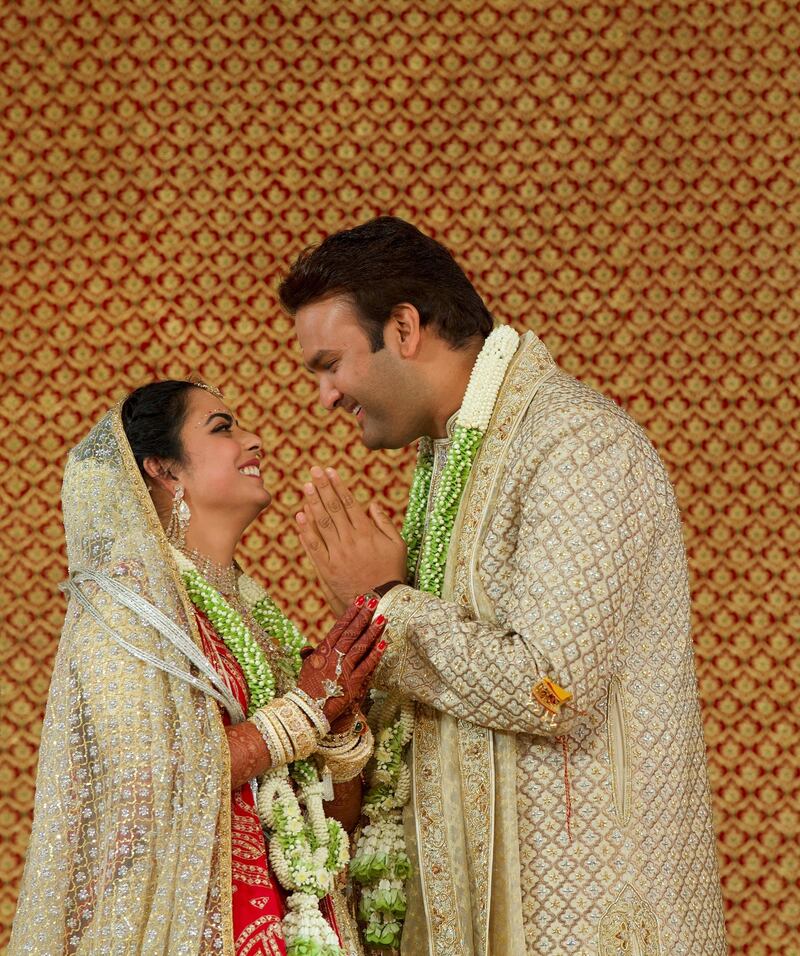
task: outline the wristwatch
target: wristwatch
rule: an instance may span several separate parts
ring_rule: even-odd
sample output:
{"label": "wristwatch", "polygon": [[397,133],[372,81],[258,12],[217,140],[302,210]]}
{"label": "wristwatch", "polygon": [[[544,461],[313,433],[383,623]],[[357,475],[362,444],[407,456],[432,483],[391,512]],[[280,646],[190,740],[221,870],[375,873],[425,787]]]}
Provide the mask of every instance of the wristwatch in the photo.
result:
{"label": "wristwatch", "polygon": [[384,583],[376,587],[372,588],[371,593],[375,594],[377,597],[381,598],[387,594],[392,589],[396,586],[404,584],[399,580],[393,580]]}

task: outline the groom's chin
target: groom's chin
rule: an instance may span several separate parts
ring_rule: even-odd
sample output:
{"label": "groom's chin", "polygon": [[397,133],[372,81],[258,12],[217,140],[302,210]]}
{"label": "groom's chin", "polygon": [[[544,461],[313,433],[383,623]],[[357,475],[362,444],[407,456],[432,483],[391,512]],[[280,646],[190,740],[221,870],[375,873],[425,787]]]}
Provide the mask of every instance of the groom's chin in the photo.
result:
{"label": "groom's chin", "polygon": [[361,440],[365,447],[371,450],[379,450],[382,448],[386,447],[377,436],[370,436],[364,432],[361,436]]}
{"label": "groom's chin", "polygon": [[371,450],[379,450],[392,446],[386,445],[385,436],[369,428],[362,428],[361,440],[365,447]]}
{"label": "groom's chin", "polygon": [[369,436],[363,433],[362,442],[366,448],[373,451],[382,450],[394,450],[403,448],[411,442],[405,442],[389,439],[384,436]]}

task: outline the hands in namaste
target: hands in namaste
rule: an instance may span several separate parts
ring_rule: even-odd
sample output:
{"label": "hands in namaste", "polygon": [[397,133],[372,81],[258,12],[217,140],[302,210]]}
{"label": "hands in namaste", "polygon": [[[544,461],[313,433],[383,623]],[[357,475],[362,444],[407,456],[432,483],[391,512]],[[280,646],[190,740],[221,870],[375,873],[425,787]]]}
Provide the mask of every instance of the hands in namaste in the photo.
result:
{"label": "hands in namaste", "polygon": [[365,600],[362,596],[345,611],[323,641],[305,657],[298,679],[298,687],[316,700],[325,699],[322,709],[331,726],[346,713],[356,713],[366,694],[370,680],[386,648],[386,643],[381,637],[386,621],[381,615],[372,620],[372,615],[377,604],[375,600]]}
{"label": "hands in namaste", "polygon": [[315,467],[311,471],[311,481],[304,486],[305,500],[303,511],[296,515],[300,539],[316,569],[331,607],[337,614],[358,595],[392,580],[404,581],[406,577],[406,546],[398,531],[388,517],[376,503],[371,504],[368,513],[360,506],[334,470]]}

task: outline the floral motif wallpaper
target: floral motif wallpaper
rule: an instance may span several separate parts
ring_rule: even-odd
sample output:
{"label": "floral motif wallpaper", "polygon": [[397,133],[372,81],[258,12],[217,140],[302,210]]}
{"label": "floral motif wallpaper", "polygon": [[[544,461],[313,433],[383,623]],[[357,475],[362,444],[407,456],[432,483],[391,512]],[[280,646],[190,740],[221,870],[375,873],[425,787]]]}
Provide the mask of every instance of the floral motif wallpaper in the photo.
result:
{"label": "floral motif wallpaper", "polygon": [[683,511],[694,598],[694,628],[732,953],[756,956],[797,953],[800,688],[798,634],[798,370],[800,358],[800,17],[797,4],[780,0],[605,0],[252,1],[6,0],[0,3],[0,419],[1,689],[0,824],[0,947],[7,942],[32,814],[37,742],[65,602],[57,588],[66,571],[58,506],[65,453],[110,405],[144,380],[195,373],[222,388],[228,401],[265,439],[274,504],[246,541],[244,560],[312,633],[326,616],[290,521],[301,481],[315,459],[352,475],[361,498],[378,497],[400,520],[414,452],[367,453],[349,419],[323,413],[274,293],[281,273],[299,251],[328,233],[387,211],[408,218],[452,248],[499,319],[538,332],[566,369],[616,398],[644,425],[669,467]]}

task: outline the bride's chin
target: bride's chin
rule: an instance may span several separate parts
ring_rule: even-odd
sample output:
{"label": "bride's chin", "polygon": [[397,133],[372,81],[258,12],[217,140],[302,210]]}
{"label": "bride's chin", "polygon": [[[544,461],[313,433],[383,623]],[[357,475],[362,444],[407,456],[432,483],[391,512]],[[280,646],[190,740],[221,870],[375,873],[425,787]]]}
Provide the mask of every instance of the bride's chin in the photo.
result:
{"label": "bride's chin", "polygon": [[263,512],[270,505],[272,501],[272,496],[270,492],[265,489],[263,491],[262,504],[261,502],[259,513]]}

